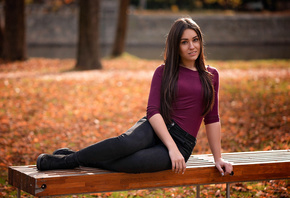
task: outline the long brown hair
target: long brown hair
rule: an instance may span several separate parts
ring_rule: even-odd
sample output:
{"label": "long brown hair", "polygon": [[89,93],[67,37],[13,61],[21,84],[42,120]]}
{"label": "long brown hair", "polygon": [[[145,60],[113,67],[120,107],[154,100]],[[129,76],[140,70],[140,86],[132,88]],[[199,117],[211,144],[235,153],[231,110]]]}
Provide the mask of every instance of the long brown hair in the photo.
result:
{"label": "long brown hair", "polygon": [[167,37],[164,58],[165,67],[164,68],[161,87],[161,98],[160,96],[161,107],[160,111],[165,123],[170,123],[171,121],[172,104],[176,97],[178,76],[179,72],[180,58],[179,52],[180,48],[181,37],[185,29],[191,29],[195,31],[199,37],[200,43],[201,48],[199,56],[195,62],[195,66],[199,74],[200,80],[202,85],[203,95],[203,109],[202,116],[206,115],[211,109],[213,105],[214,101],[214,90],[212,80],[212,74],[208,72],[205,66],[205,60],[204,53],[203,40],[202,33],[199,26],[190,18],[181,18],[177,20],[172,26]]}

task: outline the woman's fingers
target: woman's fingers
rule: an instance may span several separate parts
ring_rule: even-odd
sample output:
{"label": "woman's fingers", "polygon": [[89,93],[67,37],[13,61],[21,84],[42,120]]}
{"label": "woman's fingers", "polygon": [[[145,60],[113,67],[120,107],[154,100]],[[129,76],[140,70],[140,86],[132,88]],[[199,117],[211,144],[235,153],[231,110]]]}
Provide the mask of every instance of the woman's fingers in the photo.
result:
{"label": "woman's fingers", "polygon": [[216,162],[216,168],[218,169],[222,176],[229,175],[233,175],[233,168],[232,164],[221,159],[220,160]]}
{"label": "woman's fingers", "polygon": [[186,164],[184,160],[185,159],[179,159],[181,160],[177,160],[173,162],[172,163],[172,171],[174,171],[176,173],[180,173],[184,174],[184,173],[186,169]]}
{"label": "woman's fingers", "polygon": [[226,173],[230,175],[233,175],[233,168],[231,163],[226,163],[225,166]]}
{"label": "woman's fingers", "polygon": [[172,171],[176,173],[178,172],[179,166],[177,161],[173,161],[172,164]]}
{"label": "woman's fingers", "polygon": [[182,165],[183,169],[182,167],[182,174],[184,174],[186,169],[186,164],[184,160],[183,159]]}
{"label": "woman's fingers", "polygon": [[183,156],[178,149],[174,149],[169,151],[169,155],[171,160],[172,166],[172,171],[174,171],[176,173],[182,173],[180,172],[184,173],[186,168],[185,160]]}
{"label": "woman's fingers", "polygon": [[233,168],[231,163],[227,162],[224,162],[223,167],[223,169],[225,173],[225,175],[231,175],[232,171],[233,173]]}
{"label": "woman's fingers", "polygon": [[223,169],[220,164],[216,164],[216,168],[217,168],[221,175],[222,176],[226,175],[225,174]]}

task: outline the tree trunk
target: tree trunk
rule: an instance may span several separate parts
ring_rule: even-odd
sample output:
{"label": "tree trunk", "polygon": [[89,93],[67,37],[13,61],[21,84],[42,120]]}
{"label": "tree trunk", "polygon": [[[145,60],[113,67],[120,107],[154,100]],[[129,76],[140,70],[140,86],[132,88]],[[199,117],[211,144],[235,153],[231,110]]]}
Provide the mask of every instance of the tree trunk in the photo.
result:
{"label": "tree trunk", "polygon": [[99,50],[99,14],[100,0],[80,0],[79,3],[79,23],[78,42],[77,59],[77,63],[75,68],[79,70],[102,69],[102,66],[100,61]]}
{"label": "tree trunk", "polygon": [[26,55],[26,32],[25,23],[26,19],[25,12],[25,1],[23,0],[5,0],[4,11],[5,9],[5,25],[4,32],[3,51],[2,56],[4,60],[9,60],[13,61],[18,60],[25,60],[27,56]]}
{"label": "tree trunk", "polygon": [[4,29],[2,21],[2,17],[0,13],[0,59],[2,57],[3,53],[3,49],[4,35]]}
{"label": "tree trunk", "polygon": [[147,6],[147,0],[140,0],[139,3],[139,9],[141,10],[145,10]]}
{"label": "tree trunk", "polygon": [[125,47],[125,43],[127,27],[127,17],[128,19],[127,11],[130,1],[131,0],[119,0],[119,10],[117,26],[116,30],[114,43],[113,45],[112,56],[115,57],[120,56],[124,51]]}

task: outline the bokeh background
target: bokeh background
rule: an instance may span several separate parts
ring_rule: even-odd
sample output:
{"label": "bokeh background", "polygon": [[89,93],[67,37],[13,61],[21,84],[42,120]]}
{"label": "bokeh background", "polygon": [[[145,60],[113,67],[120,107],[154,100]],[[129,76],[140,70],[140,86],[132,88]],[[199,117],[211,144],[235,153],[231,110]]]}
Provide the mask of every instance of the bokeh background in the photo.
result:
{"label": "bokeh background", "polygon": [[[220,115],[222,126],[222,152],[282,150],[290,149],[290,33],[290,0],[284,0],[99,0],[0,0],[0,197],[16,197],[16,189],[8,184],[7,166],[35,164],[38,155],[42,153],[52,153],[56,148],[67,147],[77,150],[96,142],[122,133],[145,115],[148,95],[152,76],[156,67],[163,63],[163,53],[166,36],[172,23],[180,17],[192,17],[200,26],[204,34],[207,63],[219,70],[220,76]],[[260,182],[235,183],[231,185],[231,197],[289,197],[289,180],[273,180]],[[194,197],[196,193],[195,187],[186,187],[79,195],[79,197]],[[225,197],[225,184],[203,185],[201,189],[201,197]],[[211,153],[203,125],[201,126],[193,154]],[[84,26],[87,22],[92,23],[94,36],[86,34],[79,40],[80,28],[90,33],[88,26]],[[83,8],[87,12],[84,18],[80,19],[80,12]],[[32,197],[22,191],[21,197]],[[89,8],[84,2],[90,2],[93,13]],[[112,56],[113,47],[119,54]],[[121,40],[116,48],[116,37]],[[121,17],[121,30],[117,28]],[[81,68],[86,64],[90,64],[89,68]],[[86,44],[79,47],[80,40]]]}

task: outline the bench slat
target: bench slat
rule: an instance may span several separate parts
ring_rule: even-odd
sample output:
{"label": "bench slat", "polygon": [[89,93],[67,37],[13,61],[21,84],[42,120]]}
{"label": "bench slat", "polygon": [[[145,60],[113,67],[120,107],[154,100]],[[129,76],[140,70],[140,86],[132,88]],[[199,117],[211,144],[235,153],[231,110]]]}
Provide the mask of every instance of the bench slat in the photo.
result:
{"label": "bench slat", "polygon": [[[213,162],[212,155],[192,155],[187,164],[187,169],[185,174],[176,174],[169,170],[152,173],[129,174],[125,173],[118,173],[94,168],[82,167],[74,169],[66,170],[38,171],[35,165],[27,166],[17,166],[9,167],[9,184],[14,186],[31,194],[37,196],[59,195],[85,193],[113,191],[150,188],[155,188],[179,186],[222,183],[235,182],[251,181],[275,179],[290,179],[290,152],[286,150],[279,152],[284,155],[284,160],[270,159],[265,159],[263,162],[263,157],[259,157],[257,161],[253,156],[269,154],[268,152],[247,153],[242,152],[230,154],[223,154],[223,157],[229,156],[235,156],[234,170],[235,172],[234,176],[228,176],[222,177],[215,167]],[[238,158],[244,158],[239,163]],[[276,155],[278,152],[272,152]],[[274,160],[271,162],[266,160]],[[248,159],[244,156],[249,156]],[[228,161],[232,162],[229,158]]]}

